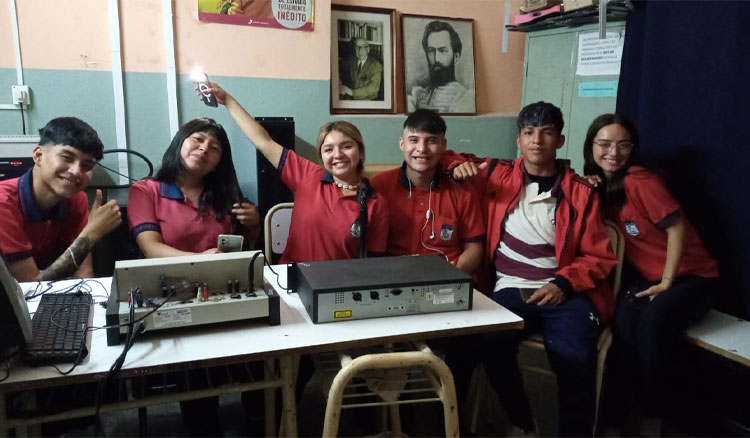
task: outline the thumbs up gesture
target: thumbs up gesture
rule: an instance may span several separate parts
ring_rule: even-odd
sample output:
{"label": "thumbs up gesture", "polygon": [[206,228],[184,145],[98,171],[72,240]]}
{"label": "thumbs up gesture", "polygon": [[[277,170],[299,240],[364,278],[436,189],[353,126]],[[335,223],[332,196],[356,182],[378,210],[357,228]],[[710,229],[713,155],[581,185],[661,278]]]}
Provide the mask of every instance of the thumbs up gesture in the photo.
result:
{"label": "thumbs up gesture", "polygon": [[453,169],[453,178],[458,181],[464,181],[472,178],[479,174],[479,172],[487,168],[490,165],[486,162],[483,162],[478,165],[475,163],[470,161],[461,164],[457,166]]}
{"label": "thumbs up gesture", "polygon": [[95,198],[90,210],[88,218],[88,222],[82,233],[91,239],[93,244],[119,226],[122,220],[120,209],[115,200],[113,199],[102,205],[102,191],[97,189]]}

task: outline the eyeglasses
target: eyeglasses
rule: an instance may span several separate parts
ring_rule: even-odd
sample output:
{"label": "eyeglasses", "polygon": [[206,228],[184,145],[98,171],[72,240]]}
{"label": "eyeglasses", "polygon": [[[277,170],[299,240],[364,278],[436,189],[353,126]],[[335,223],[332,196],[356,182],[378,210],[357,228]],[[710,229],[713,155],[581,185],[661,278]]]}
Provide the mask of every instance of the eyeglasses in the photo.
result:
{"label": "eyeglasses", "polygon": [[604,150],[610,150],[614,146],[619,151],[624,151],[622,152],[630,151],[633,147],[635,143],[628,141],[623,141],[615,143],[607,140],[595,140],[594,143],[600,148]]}

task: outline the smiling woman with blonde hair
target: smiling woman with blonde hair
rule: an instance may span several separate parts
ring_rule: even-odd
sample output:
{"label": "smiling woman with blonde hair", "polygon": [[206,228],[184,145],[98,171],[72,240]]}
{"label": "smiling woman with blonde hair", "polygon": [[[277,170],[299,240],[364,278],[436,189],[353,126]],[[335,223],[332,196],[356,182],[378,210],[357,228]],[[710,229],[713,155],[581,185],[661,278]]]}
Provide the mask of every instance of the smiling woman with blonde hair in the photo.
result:
{"label": "smiling woman with blonde hair", "polygon": [[[282,180],[294,194],[295,200],[287,245],[281,259],[281,263],[356,258],[361,254],[362,243],[360,236],[366,235],[365,246],[369,254],[384,254],[388,231],[388,213],[385,201],[370,185],[368,179],[362,176],[365,149],[361,133],[353,124],[345,121],[330,122],[321,127],[316,146],[322,167],[297,155],[294,151],[283,147],[273,140],[265,129],[228,93],[215,83],[210,83],[209,89],[205,91],[213,94],[219,103],[224,104],[236,122],[246,136],[280,173]],[[366,218],[361,217],[361,203],[366,204],[367,214]],[[361,226],[363,222],[367,224],[364,231]]]}

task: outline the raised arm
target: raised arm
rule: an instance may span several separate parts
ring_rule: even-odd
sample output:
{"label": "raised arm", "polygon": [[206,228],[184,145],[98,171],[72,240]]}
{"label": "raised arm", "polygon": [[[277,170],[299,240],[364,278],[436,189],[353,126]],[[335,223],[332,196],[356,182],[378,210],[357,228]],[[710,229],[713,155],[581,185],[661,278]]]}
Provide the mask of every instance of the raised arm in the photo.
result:
{"label": "raised arm", "polygon": [[244,134],[275,168],[277,168],[283,151],[283,147],[273,140],[265,129],[228,93],[216,83],[209,82],[210,87],[207,91],[213,94],[219,103],[225,105],[231,115]]}

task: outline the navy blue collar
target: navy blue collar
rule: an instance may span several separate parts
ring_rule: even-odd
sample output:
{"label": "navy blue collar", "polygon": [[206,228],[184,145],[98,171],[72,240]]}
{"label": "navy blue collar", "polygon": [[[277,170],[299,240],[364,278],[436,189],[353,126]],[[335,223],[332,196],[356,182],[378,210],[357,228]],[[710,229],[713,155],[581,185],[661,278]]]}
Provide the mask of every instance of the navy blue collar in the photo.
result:
{"label": "navy blue collar", "polygon": [[159,196],[164,198],[176,200],[184,200],[184,196],[180,189],[176,184],[172,183],[160,182],[159,185]]}
{"label": "navy blue collar", "polygon": [[[405,160],[400,168],[399,175],[399,181],[402,187],[407,190],[411,188],[412,186],[406,174],[406,170],[407,166]],[[438,166],[428,188],[432,190],[437,189],[440,185],[443,178],[442,175],[442,169]]]}
{"label": "navy blue collar", "polygon": [[[367,192],[367,196],[374,199],[377,195],[377,193],[374,189],[370,184],[368,179],[363,177],[362,180],[364,182]],[[332,184],[336,182],[330,172],[326,172],[324,176],[320,179],[322,183],[327,183]]]}
{"label": "navy blue collar", "polygon": [[40,209],[33,195],[33,180],[32,173],[34,166],[18,179],[17,185],[18,197],[24,219],[30,222],[43,222],[47,220],[63,220],[67,218],[69,207],[69,200],[63,199],[49,211],[49,215],[45,215]]}

